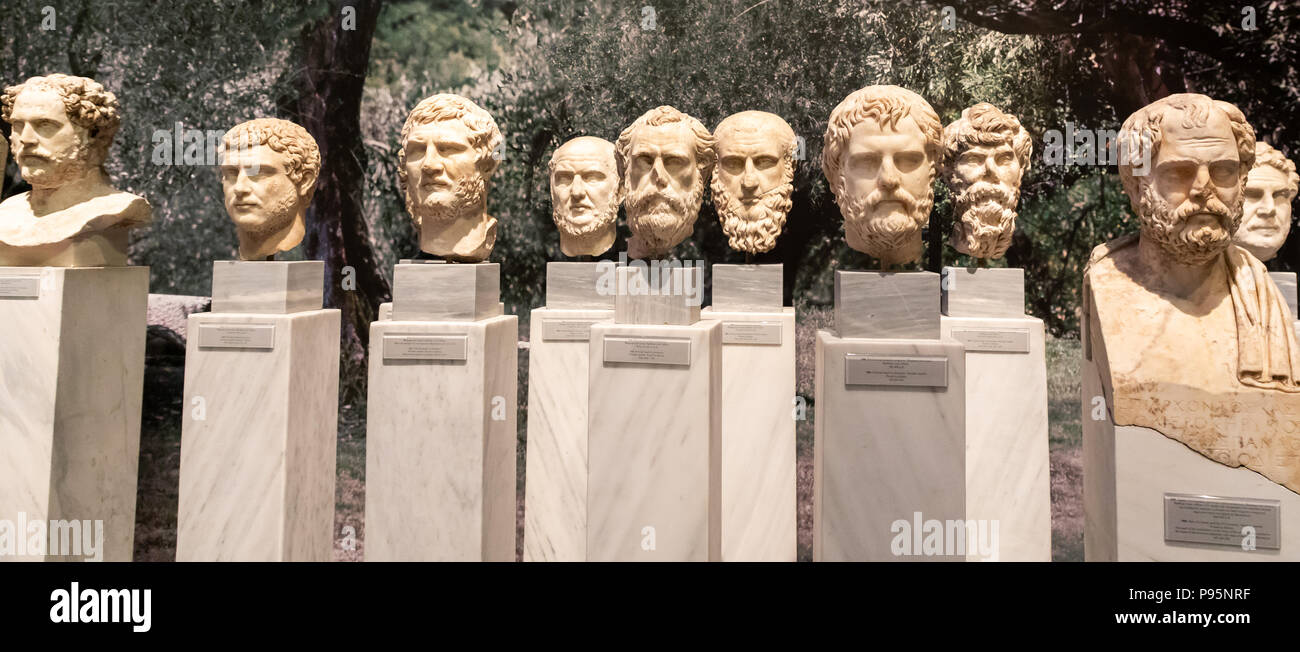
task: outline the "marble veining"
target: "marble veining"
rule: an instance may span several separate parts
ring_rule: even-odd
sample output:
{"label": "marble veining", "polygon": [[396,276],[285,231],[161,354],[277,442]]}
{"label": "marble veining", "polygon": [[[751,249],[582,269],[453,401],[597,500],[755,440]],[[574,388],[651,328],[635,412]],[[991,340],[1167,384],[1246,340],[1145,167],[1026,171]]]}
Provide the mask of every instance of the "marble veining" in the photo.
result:
{"label": "marble veining", "polygon": [[940,276],[932,272],[856,272],[836,270],[834,290],[835,329],[837,336],[845,338],[870,338],[937,339],[939,335]]}
{"label": "marble veining", "polygon": [[287,314],[321,309],[323,305],[324,281],[324,263],[320,261],[215,261],[213,265],[212,300],[212,312],[225,313]]}
{"label": "marble veining", "polygon": [[615,297],[601,282],[601,278],[613,273],[616,265],[612,260],[601,262],[548,262],[546,270],[546,308],[571,310],[590,309],[613,310]]}
{"label": "marble veining", "polygon": [[1016,318],[1024,317],[1024,270],[1019,268],[969,268],[943,267],[941,289],[941,307],[943,315],[954,317],[973,317]]}
{"label": "marble veining", "polygon": [[730,312],[780,312],[783,305],[784,264],[768,264],[760,265],[716,264],[711,267],[712,279],[712,306],[715,310]]}
{"label": "marble veining", "polygon": [[399,321],[474,321],[501,315],[500,302],[500,265],[495,263],[429,264],[397,264],[394,269],[392,319]]}

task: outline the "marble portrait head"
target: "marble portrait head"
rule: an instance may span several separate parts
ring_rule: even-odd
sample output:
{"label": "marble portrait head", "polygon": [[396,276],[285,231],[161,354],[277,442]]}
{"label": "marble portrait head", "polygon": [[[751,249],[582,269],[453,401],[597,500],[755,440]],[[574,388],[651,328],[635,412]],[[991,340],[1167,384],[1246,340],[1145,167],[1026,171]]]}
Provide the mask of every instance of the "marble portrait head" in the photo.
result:
{"label": "marble portrait head", "polygon": [[823,171],[844,217],[846,243],[852,248],[879,259],[883,266],[919,261],[922,250],[922,230],[928,223],[933,200],[933,182],[941,160],[942,124],[931,105],[915,92],[893,85],[873,85],[851,93],[832,111],[824,137]]}
{"label": "marble portrait head", "polygon": [[548,166],[553,217],[560,234],[562,252],[568,256],[594,256],[606,252],[615,242],[618,212],[623,196],[613,144],[600,138],[585,136],[569,140],[556,149]]}
{"label": "marble portrait head", "polygon": [[404,190],[406,207],[421,233],[421,250],[457,262],[481,262],[489,256],[496,239],[496,220],[487,214],[487,197],[490,178],[499,164],[502,135],[491,115],[470,100],[454,94],[439,94],[423,99],[411,112],[402,127],[398,174]]}
{"label": "marble portrait head", "polygon": [[1176,94],[1162,98],[1133,113],[1120,130],[1120,179],[1141,222],[1141,239],[1156,242],[1163,258],[1182,265],[1203,265],[1225,251],[1240,223],[1244,198],[1243,188],[1255,158],[1255,135],[1241,111],[1233,105],[1198,94]]}
{"label": "marble portrait head", "polygon": [[714,130],[716,162],[711,181],[712,197],[724,232],[732,249],[750,254],[762,253],[772,250],[785,225],[787,214],[793,204],[791,198],[798,142],[792,129],[781,116],[761,111],[746,111],[726,117]]}
{"label": "marble portrait head", "polygon": [[960,118],[946,127],[943,136],[943,168],[947,182],[955,194],[956,215],[949,243],[959,252],[980,259],[994,259],[1002,257],[1010,245],[1014,231],[1020,184],[1029,166],[1033,140],[1014,115],[1005,113],[990,103],[980,103],[963,110]]}
{"label": "marble portrait head", "polygon": [[56,73],[6,88],[0,99],[0,116],[11,125],[10,145],[21,175],[32,187],[32,191],[13,196],[0,205],[0,265],[100,266],[126,264],[127,228],[149,222],[153,214],[145,199],[113,188],[103,165],[122,118],[116,96],[92,79]]}
{"label": "marble portrait head", "polygon": [[705,187],[714,163],[713,136],[698,120],[670,106],[660,106],[642,115],[621,133],[615,146],[616,160],[624,186],[626,214],[632,237],[629,241],[629,256],[636,258],[662,258],[692,233],[702,202]]}
{"label": "marble portrait head", "polygon": [[1291,203],[1296,196],[1300,180],[1294,162],[1288,159],[1279,151],[1263,141],[1258,141],[1256,145],[1254,164],[1248,175],[1244,192],[1243,217],[1234,238],[1236,244],[1249,251],[1261,261],[1272,260],[1285,242],[1291,228],[1292,212]]}
{"label": "marble portrait head", "polygon": [[321,165],[319,149],[315,140],[303,127],[285,120],[265,118],[244,122],[231,129],[223,137],[220,166],[225,209],[237,228],[240,256],[244,260],[260,260],[297,246],[305,235],[305,214],[313,196]]}

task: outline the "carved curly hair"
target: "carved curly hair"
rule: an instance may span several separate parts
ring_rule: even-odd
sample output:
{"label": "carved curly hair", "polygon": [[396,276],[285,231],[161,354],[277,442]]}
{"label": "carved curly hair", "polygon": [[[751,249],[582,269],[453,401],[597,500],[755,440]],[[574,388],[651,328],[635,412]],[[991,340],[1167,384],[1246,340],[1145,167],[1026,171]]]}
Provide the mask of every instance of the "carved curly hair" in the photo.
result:
{"label": "carved curly hair", "polygon": [[12,112],[18,96],[25,90],[53,90],[59,93],[63,101],[67,117],[73,124],[86,129],[91,140],[89,148],[98,163],[102,163],[121,122],[120,108],[116,96],[93,79],[57,73],[46,76],[33,77],[20,84],[5,88],[0,100],[0,117],[11,123]]}
{"label": "carved curly hair", "polygon": [[319,175],[321,162],[318,144],[306,129],[290,121],[272,118],[259,118],[236,125],[223,136],[223,149],[249,148],[264,145],[275,151],[286,155],[289,160],[287,175],[296,186],[301,186],[305,178],[316,179]]}
{"label": "carved curly hair", "polygon": [[943,168],[951,177],[960,153],[973,146],[992,146],[1006,144],[1011,146],[1023,173],[1028,170],[1032,153],[1032,139],[1015,115],[1004,113],[991,103],[979,103],[963,110],[959,119],[945,127],[943,134]]}
{"label": "carved curly hair", "polygon": [[1274,168],[1281,172],[1287,180],[1287,186],[1290,197],[1294,198],[1300,188],[1300,180],[1295,163],[1287,158],[1280,151],[1263,141],[1257,141],[1255,150],[1256,156],[1254,168],[1266,165]]}
{"label": "carved curly hair", "polygon": [[494,154],[503,141],[503,137],[495,121],[489,113],[470,100],[459,95],[443,93],[424,98],[411,112],[404,123],[400,134],[401,144],[398,151],[399,164],[398,171],[400,186],[405,189],[407,180],[405,143],[412,129],[417,126],[447,120],[459,120],[469,129],[470,144],[476,151],[476,166],[485,181],[493,175],[500,161]]}
{"label": "carved curly hair", "polygon": [[846,97],[831,113],[824,136],[822,170],[834,194],[838,198],[843,185],[841,159],[848,145],[852,129],[865,120],[872,119],[884,127],[896,130],[898,122],[910,116],[926,140],[925,148],[928,155],[931,181],[937,173],[942,159],[943,126],[936,112],[926,100],[913,91],[893,85],[873,85],[855,91]]}

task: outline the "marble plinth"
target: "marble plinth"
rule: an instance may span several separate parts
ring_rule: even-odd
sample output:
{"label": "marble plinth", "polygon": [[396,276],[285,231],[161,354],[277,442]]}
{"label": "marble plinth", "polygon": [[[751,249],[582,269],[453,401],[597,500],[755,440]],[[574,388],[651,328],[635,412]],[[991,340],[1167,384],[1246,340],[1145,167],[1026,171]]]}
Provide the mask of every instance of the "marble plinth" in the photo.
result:
{"label": "marble plinth", "polygon": [[467,263],[414,262],[396,265],[394,269],[392,319],[396,321],[475,321],[503,314],[500,298],[500,266],[496,263]]}
{"label": "marble plinth", "polygon": [[[108,561],[131,561],[133,552],[149,269],[144,267],[74,268],[0,267],[0,412],[0,519],[13,523],[57,520],[103,522],[99,558]],[[85,560],[85,554],[61,556],[46,553],[91,551],[54,549],[45,542],[38,548],[0,549],[0,560]]]}
{"label": "marble plinth", "polygon": [[1019,268],[966,268],[944,267],[941,276],[941,310],[944,315],[954,317],[975,317],[1018,318],[1024,316],[1024,270]]}
{"label": "marble plinth", "polygon": [[615,322],[621,324],[664,325],[689,325],[698,322],[702,301],[702,269],[698,267],[664,266],[660,268],[658,261],[654,261],[655,266],[647,268],[641,260],[627,266],[616,268]]}
{"label": "marble plinth", "polygon": [[[941,323],[942,337],[964,344],[966,383],[966,518],[999,522],[999,561],[1051,561],[1051,521],[1047,399],[1044,326],[1042,321],[1033,317],[1004,318],[944,317]],[[968,551],[967,560],[987,560],[977,552]]]}
{"label": "marble plinth", "polygon": [[[964,548],[942,546],[937,554],[928,556],[922,546],[894,549],[907,534],[895,525],[933,520],[943,523],[966,520],[965,362],[962,344],[949,340],[847,339],[819,330],[816,343],[814,485],[814,561],[964,561]],[[900,377],[923,382],[905,373],[908,366],[926,370],[922,380],[944,386],[915,385],[855,384],[868,379],[847,365],[859,366],[847,356],[865,356],[903,367]],[[884,376],[874,382],[889,382]]]}
{"label": "marble plinth", "polygon": [[518,320],[511,314],[474,321],[379,321],[371,324],[368,388],[365,557],[367,561],[514,561],[515,555],[517,362]]}
{"label": "marble plinth", "polygon": [[795,395],[796,391],[795,310],[789,307],[767,312],[734,312],[718,310],[716,306],[702,310],[702,319],[720,321],[723,330],[722,353],[721,535],[723,561],[796,561],[797,552]]}
{"label": "marble plinth", "polygon": [[1297,318],[1297,275],[1293,272],[1270,272],[1269,275],[1282,294],[1286,301],[1293,319]]}
{"label": "marble plinth", "polygon": [[548,262],[546,274],[546,307],[556,309],[588,309],[613,310],[615,299],[616,264],[612,261],[602,262]]}
{"label": "marble plinth", "polygon": [[729,312],[747,312],[758,311],[781,312],[783,301],[784,266],[780,264],[747,265],[735,264],[714,264],[712,268],[712,306],[715,310]]}
{"label": "marble plinth", "polygon": [[[180,561],[329,561],[332,557],[336,451],[340,310],[320,309],[281,315],[218,313],[192,314],[188,320],[176,559]],[[250,339],[241,347],[238,340],[223,340],[223,333]]]}
{"label": "marble plinth", "polygon": [[215,261],[213,268],[212,312],[271,314],[284,314],[319,309],[323,304],[323,285],[324,263],[320,261]]}
{"label": "marble plinth", "polygon": [[[590,348],[587,508],[587,559],[593,561],[718,561],[721,556],[721,323],[705,320],[690,326],[653,326],[600,323],[592,326]],[[629,355],[646,359],[642,362],[608,362]],[[657,364],[653,360],[685,364]]]}
{"label": "marble plinth", "polygon": [[835,309],[835,329],[837,336],[845,338],[892,338],[933,340],[939,338],[940,294],[940,276],[932,272],[859,272],[836,270],[835,275],[834,295]]}
{"label": "marble plinth", "polygon": [[[1300,561],[1300,528],[1295,527],[1300,513],[1300,495],[1245,467],[1232,468],[1210,459],[1158,431],[1147,427],[1114,424],[1112,411],[1108,409],[1096,362],[1085,359],[1083,366],[1082,406],[1084,474],[1085,560],[1091,561]],[[1166,494],[1187,494],[1278,501],[1281,518],[1280,550],[1242,550],[1239,545],[1225,546],[1171,542],[1165,540],[1164,498]]]}
{"label": "marble plinth", "polygon": [[548,307],[531,311],[530,332],[525,504],[524,561],[586,561],[588,386],[591,324],[613,319],[613,310],[556,309]]}

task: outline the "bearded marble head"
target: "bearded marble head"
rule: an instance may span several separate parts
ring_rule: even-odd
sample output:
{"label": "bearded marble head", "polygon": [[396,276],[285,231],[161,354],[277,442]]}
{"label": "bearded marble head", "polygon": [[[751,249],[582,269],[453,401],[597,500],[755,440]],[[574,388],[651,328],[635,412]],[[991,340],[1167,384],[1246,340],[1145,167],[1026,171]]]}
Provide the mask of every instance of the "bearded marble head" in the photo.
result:
{"label": "bearded marble head", "polygon": [[223,136],[220,167],[225,208],[237,228],[241,260],[260,260],[299,245],[305,234],[305,214],[313,196],[321,165],[319,149],[315,140],[303,127],[285,120],[265,118],[240,123]]}
{"label": "bearded marble head", "polygon": [[21,84],[6,88],[0,99],[0,115],[13,126],[10,138],[14,156],[24,179],[36,189],[50,189],[77,184],[100,171],[121,121],[117,97],[93,79],[62,74],[52,74],[44,77],[34,77]]}
{"label": "bearded marble head", "polygon": [[950,238],[951,245],[959,252],[980,259],[993,259],[1002,257],[1010,245],[1014,231],[1020,184],[1028,168],[1032,151],[1032,139],[1015,116],[1002,112],[992,104],[980,103],[963,110],[960,118],[946,127],[943,136],[943,168],[947,183],[954,192],[957,217]]}
{"label": "bearded marble head", "polygon": [[662,258],[692,233],[703,199],[704,189],[714,164],[713,136],[698,120],[669,106],[660,106],[645,113],[622,132],[615,146],[616,160],[624,186],[626,214],[632,237],[629,241],[629,255],[634,258]]}
{"label": "bearded marble head", "polygon": [[1141,238],[1154,241],[1165,258],[1182,265],[1202,265],[1225,251],[1241,223],[1245,182],[1255,160],[1255,134],[1240,110],[1233,105],[1198,94],[1174,94],[1141,108],[1126,120],[1120,132],[1120,177],[1132,206],[1141,221]]}
{"label": "bearded marble head", "polygon": [[1256,142],[1254,165],[1248,175],[1244,191],[1243,218],[1234,238],[1236,244],[1246,249],[1263,262],[1274,258],[1286,239],[1292,226],[1292,200],[1296,197],[1300,179],[1297,173],[1295,163],[1285,157],[1282,153],[1263,141]]}
{"label": "bearded marble head", "polygon": [[600,138],[583,136],[568,141],[557,148],[550,161],[549,172],[553,217],[561,236],[561,249],[566,256],[598,255],[608,250],[615,241],[618,211],[622,198],[623,188],[620,182],[613,144]]}
{"label": "bearded marble head", "polygon": [[874,85],[852,92],[832,111],[824,138],[823,171],[845,219],[846,243],[852,248],[879,259],[883,266],[913,262],[920,259],[922,248],[922,230],[928,223],[933,200],[933,183],[941,158],[942,124],[931,105],[913,91],[890,85]]}
{"label": "bearded marble head", "polygon": [[486,214],[489,180],[499,164],[502,135],[491,115],[470,100],[454,94],[438,94],[422,100],[412,111],[403,125],[399,155],[399,178],[404,190],[407,210],[421,231],[421,250],[455,261],[476,262],[487,258],[495,242],[497,221]]}
{"label": "bearded marble head", "polygon": [[792,128],[778,115],[760,111],[745,111],[725,118],[714,130],[716,164],[713,171],[711,185],[713,201],[731,248],[751,254],[767,252],[774,248],[792,204],[791,197],[798,144]]}

